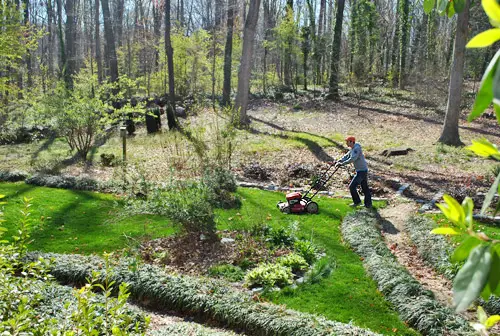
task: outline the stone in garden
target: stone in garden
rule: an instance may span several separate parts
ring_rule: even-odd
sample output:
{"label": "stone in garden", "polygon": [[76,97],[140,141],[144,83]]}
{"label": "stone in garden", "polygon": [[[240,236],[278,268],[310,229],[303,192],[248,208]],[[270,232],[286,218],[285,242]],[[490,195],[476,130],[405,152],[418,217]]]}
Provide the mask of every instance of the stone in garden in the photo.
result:
{"label": "stone in garden", "polygon": [[234,243],[235,241],[234,239],[230,238],[222,238],[221,241],[221,243],[225,244],[228,243]]}

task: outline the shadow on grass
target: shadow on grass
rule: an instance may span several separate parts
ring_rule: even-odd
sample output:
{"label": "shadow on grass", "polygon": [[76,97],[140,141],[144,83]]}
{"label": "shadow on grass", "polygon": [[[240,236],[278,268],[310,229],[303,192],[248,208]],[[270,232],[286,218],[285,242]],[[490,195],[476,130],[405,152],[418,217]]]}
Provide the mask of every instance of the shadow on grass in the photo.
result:
{"label": "shadow on grass", "polygon": [[33,160],[37,159],[40,153],[46,150],[55,142],[56,138],[56,136],[54,135],[52,135],[32,154],[31,159]]}
{"label": "shadow on grass", "polygon": [[[298,141],[302,143],[315,155],[317,159],[323,162],[335,161],[335,159],[327,153],[325,151],[318,143],[310,139],[296,135],[291,136],[284,134],[275,134],[267,132],[260,131],[252,127],[247,130],[254,134],[265,135],[267,136],[280,138],[286,140],[293,140]],[[261,122],[271,127],[284,132],[288,132],[298,134],[302,133],[317,137],[327,141],[333,145],[338,149],[345,150],[343,146],[337,142],[325,137],[305,132],[297,132],[288,130],[282,127],[266,121],[253,117],[251,119]]]}

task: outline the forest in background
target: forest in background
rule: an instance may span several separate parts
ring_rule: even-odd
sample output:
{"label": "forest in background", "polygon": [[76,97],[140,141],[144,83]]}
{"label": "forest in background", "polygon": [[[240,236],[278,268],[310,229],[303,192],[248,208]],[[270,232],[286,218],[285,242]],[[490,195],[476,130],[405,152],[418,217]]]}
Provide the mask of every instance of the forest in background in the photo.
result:
{"label": "forest in background", "polygon": [[[1,110],[0,123],[5,127],[45,123],[59,109],[103,111],[117,101],[129,101],[133,98],[167,96],[172,106],[188,97],[202,102],[211,99],[224,106],[232,103],[236,95],[235,108],[242,110],[241,122],[247,122],[245,115],[248,98],[238,97],[237,92],[250,92],[256,96],[279,98],[286,92],[311,91],[319,97],[339,99],[338,83],[342,87],[369,87],[381,86],[412,90],[426,100],[439,99],[443,102],[448,93],[448,80],[452,63],[457,24],[463,25],[452,6],[441,0],[427,15],[422,2],[406,0],[332,0],[264,1],[180,0],[174,1],[84,0],[2,1],[0,12],[0,92]],[[464,78],[473,82],[473,93],[494,52],[494,46],[466,51]],[[467,12],[466,33],[470,37],[488,28],[489,22],[479,3],[474,3]],[[68,100],[88,103],[93,96],[98,98],[91,107],[68,106]],[[452,137],[441,142],[457,145],[457,137]],[[460,110],[460,96],[454,108]],[[175,121],[169,122],[169,127],[175,127]]]}

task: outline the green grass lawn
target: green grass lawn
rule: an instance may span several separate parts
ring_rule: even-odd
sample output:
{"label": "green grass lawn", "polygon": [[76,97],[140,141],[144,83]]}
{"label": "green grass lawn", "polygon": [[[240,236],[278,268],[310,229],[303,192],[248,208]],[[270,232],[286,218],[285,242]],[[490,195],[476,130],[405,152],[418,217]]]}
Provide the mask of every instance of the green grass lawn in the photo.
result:
{"label": "green grass lawn", "polygon": [[[9,230],[6,234],[7,239],[14,234],[15,223],[20,217],[23,197],[32,198],[30,211],[33,228],[31,235],[33,241],[30,246],[30,250],[38,250],[47,252],[68,253],[76,252],[85,254],[116,250],[124,248],[134,242],[124,236],[126,235],[134,239],[140,239],[146,236],[153,238],[172,234],[175,230],[167,219],[161,216],[139,215],[126,217],[120,214],[121,205],[119,199],[114,196],[100,193],[36,187],[22,183],[0,183],[0,194],[6,195],[4,210],[5,227]],[[42,216],[46,219],[42,221]]]}
{"label": "green grass lawn", "polygon": [[[287,215],[280,213],[276,207],[276,202],[285,198],[279,193],[239,188],[238,193],[243,200],[241,209],[216,210],[218,229],[246,230],[256,224],[265,223],[275,227],[287,227],[295,223],[298,227],[298,235],[311,240],[324,249],[327,255],[335,258],[337,266],[331,275],[318,284],[301,286],[295,291],[283,291],[266,297],[271,301],[299,311],[323,315],[327,318],[364,327],[384,334],[401,335],[417,335],[413,331],[407,328],[377,290],[374,282],[366,275],[360,258],[342,243],[339,227],[342,218],[351,209],[347,206],[348,200],[331,199],[323,197],[317,199],[321,212],[317,215]],[[30,249],[50,252],[67,253],[98,253],[120,249],[127,246],[127,240],[124,235],[139,239],[145,236],[154,237],[171,235],[175,232],[168,220],[159,216],[144,215],[128,217],[120,215],[121,202],[116,196],[97,193],[37,187],[21,183],[0,183],[0,194],[4,194],[8,203],[4,208],[8,237],[14,233],[14,223],[19,217],[23,197],[32,198],[31,216],[34,227],[31,235],[33,239]],[[42,216],[47,219],[41,223]]]}
{"label": "green grass lawn", "polygon": [[288,227],[297,221],[300,236],[314,241],[319,246],[325,249],[326,254],[335,258],[338,265],[331,275],[318,284],[300,286],[296,291],[284,291],[267,296],[272,302],[285,305],[289,308],[308,313],[320,314],[330,319],[347,323],[351,321],[356,325],[367,328],[384,334],[403,335],[417,335],[403,323],[378,291],[375,283],[366,275],[360,257],[343,244],[339,227],[342,219],[350,209],[348,205],[349,200],[330,199],[325,197],[317,199],[320,209],[319,215],[287,215],[280,213],[276,207],[277,202],[284,199],[284,195],[279,193],[239,188],[238,193],[243,199],[242,209],[232,210],[218,210],[218,229],[248,229],[259,223],[266,223],[274,227]]}

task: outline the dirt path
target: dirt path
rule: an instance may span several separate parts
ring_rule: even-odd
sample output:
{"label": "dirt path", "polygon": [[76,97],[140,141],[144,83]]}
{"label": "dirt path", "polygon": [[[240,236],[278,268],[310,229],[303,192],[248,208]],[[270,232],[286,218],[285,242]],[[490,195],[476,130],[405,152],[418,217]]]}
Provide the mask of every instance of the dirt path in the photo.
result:
{"label": "dirt path", "polygon": [[416,212],[417,207],[414,203],[401,200],[396,200],[392,205],[380,210],[380,214],[383,219],[382,225],[383,229],[382,233],[386,243],[401,265],[405,266],[411,275],[420,282],[425,289],[430,290],[434,293],[437,300],[444,305],[448,306],[452,306],[452,285],[450,281],[441,275],[437,273],[430,267],[426,265],[419,255],[408,234],[404,229],[404,223],[406,219]]}

